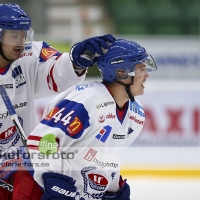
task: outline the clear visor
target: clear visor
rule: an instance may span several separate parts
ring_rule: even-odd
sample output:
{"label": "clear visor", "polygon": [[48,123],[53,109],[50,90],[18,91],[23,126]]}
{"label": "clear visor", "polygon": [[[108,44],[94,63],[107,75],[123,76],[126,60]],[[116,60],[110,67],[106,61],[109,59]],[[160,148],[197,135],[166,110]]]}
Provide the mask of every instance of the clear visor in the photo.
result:
{"label": "clear visor", "polygon": [[34,31],[31,27],[29,30],[18,30],[0,29],[1,35],[0,41],[5,44],[15,46],[25,46],[25,43],[29,45],[31,45],[32,41],[33,41]]}
{"label": "clear visor", "polygon": [[116,71],[116,75],[118,79],[127,79],[130,75],[130,77],[135,76],[143,76],[148,75],[156,71],[157,69],[156,63],[155,62],[150,54],[148,54],[148,55],[145,59],[140,62],[136,63],[134,63],[126,68],[127,69],[117,69]]}

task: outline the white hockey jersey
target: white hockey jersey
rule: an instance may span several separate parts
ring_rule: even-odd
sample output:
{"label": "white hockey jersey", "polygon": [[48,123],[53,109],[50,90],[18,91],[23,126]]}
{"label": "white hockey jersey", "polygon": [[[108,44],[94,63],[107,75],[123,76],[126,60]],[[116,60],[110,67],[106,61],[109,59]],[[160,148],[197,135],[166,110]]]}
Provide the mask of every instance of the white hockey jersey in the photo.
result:
{"label": "white hockey jersey", "polygon": [[124,150],[133,142],[140,132],[144,124],[145,116],[143,108],[139,102],[127,102],[124,115],[121,120],[116,111],[116,105],[115,101],[108,90],[103,83],[97,82],[89,82],[89,83],[74,86],[59,95],[47,104],[42,120],[28,137],[28,146],[30,150],[34,171],[34,179],[43,187],[41,175],[45,172],[54,172],[64,174],[74,178],[76,181],[76,186],[81,196],[86,199],[100,199],[106,191],[118,192],[119,188],[120,160]]}
{"label": "white hockey jersey", "polygon": [[[68,53],[61,53],[44,42],[40,41],[41,42],[33,42],[32,46],[26,46],[19,59],[13,62],[3,74],[0,74],[0,79],[3,83],[14,107],[18,115],[24,130],[27,135],[27,137],[36,125],[34,103],[34,99],[54,95],[65,90],[73,85],[81,83],[85,77],[85,75],[78,77],[74,70]],[[11,151],[15,151],[13,147],[22,145],[21,141],[16,131],[16,129],[10,117],[1,97],[0,98],[0,164],[10,161],[9,156],[2,156]],[[9,169],[3,166],[0,171],[7,170],[6,174],[0,172],[0,178],[5,179],[8,174],[8,171],[14,171],[12,167]]]}

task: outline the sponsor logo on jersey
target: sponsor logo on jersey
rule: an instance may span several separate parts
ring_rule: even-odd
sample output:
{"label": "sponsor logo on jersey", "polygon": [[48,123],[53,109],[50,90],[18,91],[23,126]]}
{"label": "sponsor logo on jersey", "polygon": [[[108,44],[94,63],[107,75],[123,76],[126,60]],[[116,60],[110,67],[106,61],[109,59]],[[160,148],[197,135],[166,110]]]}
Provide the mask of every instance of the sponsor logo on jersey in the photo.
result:
{"label": "sponsor logo on jersey", "polygon": [[82,85],[77,85],[76,88],[76,90],[81,91],[79,90],[83,90],[87,88],[94,87],[94,85],[92,84],[80,84]]}
{"label": "sponsor logo on jersey", "polygon": [[57,56],[61,54],[59,51],[50,46],[45,46],[47,47],[43,47],[41,51],[40,58],[40,62],[45,61],[52,57],[53,56]]}
{"label": "sponsor logo on jersey", "polygon": [[[26,50],[32,49],[32,47],[30,43],[31,42],[27,43],[27,45],[23,48]],[[31,53],[31,56],[29,52],[29,54],[31,57],[32,55]],[[29,45],[31,46],[28,46]]]}
{"label": "sponsor logo on jersey", "polygon": [[67,130],[70,135],[70,136],[74,136],[75,135],[80,131],[84,128],[83,127],[82,123],[78,117],[77,115],[72,122],[71,122],[67,128]]}
{"label": "sponsor logo on jersey", "polygon": [[107,115],[106,116],[107,119],[112,118],[113,120],[116,116],[111,113],[110,113]]}
{"label": "sponsor logo on jersey", "polygon": [[6,84],[3,86],[7,89],[13,88],[13,84]]}
{"label": "sponsor logo on jersey", "polygon": [[112,126],[111,128],[108,124],[107,126],[104,126],[102,130],[101,128],[101,131],[96,135],[96,139],[97,139],[102,142],[105,143],[111,132],[112,128]]}
{"label": "sponsor logo on jersey", "polygon": [[[31,52],[29,53],[24,53],[20,55],[20,58],[28,56],[32,56],[34,54]],[[28,48],[29,47],[26,47],[26,51]]]}
{"label": "sponsor logo on jersey", "polygon": [[97,105],[96,106],[97,110],[98,109],[112,105],[116,104],[115,103],[114,101],[107,101],[109,102],[104,102]]}
{"label": "sponsor logo on jersey", "polygon": [[142,121],[136,118],[136,116],[129,115],[131,114],[129,112],[128,116],[130,119],[141,125],[144,125],[144,121]]}
{"label": "sponsor logo on jersey", "polygon": [[131,102],[130,105],[130,110],[131,110],[136,113],[143,117],[145,117],[145,115],[143,107],[141,106],[136,102]]}
{"label": "sponsor logo on jersey", "polygon": [[89,186],[93,189],[99,191],[104,191],[107,186],[108,182],[108,181],[104,176],[97,174],[88,174]]}
{"label": "sponsor logo on jersey", "polygon": [[3,123],[0,123],[0,129],[2,127]]}
{"label": "sponsor logo on jersey", "polygon": [[107,116],[106,114],[106,118],[104,115],[100,115],[98,119],[99,122],[102,123],[106,120],[104,119],[114,119],[116,116],[111,113],[110,112]]}
{"label": "sponsor logo on jersey", "polygon": [[[27,106],[27,102],[22,102],[24,103],[21,103],[13,105],[13,108],[16,109],[26,106]],[[9,116],[8,111],[4,112],[6,113],[0,113],[0,120],[4,120],[5,119]],[[23,122],[22,118],[21,121],[22,122]],[[19,116],[19,118],[20,118],[20,117]]]}
{"label": "sponsor logo on jersey", "polygon": [[111,138],[116,139],[125,139],[125,135],[121,135],[113,134],[113,137]]}
{"label": "sponsor logo on jersey", "polygon": [[0,144],[6,144],[10,142],[16,135],[17,133],[16,128],[17,127],[13,126],[11,127],[10,127],[5,131],[0,134]]}
{"label": "sponsor logo on jersey", "polygon": [[24,76],[22,71],[21,66],[19,66],[15,67],[12,71],[12,76],[15,81],[16,88],[17,88],[25,84],[26,84],[26,80]]}
{"label": "sponsor logo on jersey", "polygon": [[99,160],[95,157],[93,160],[93,161],[95,164],[96,165],[97,165],[103,168],[106,167],[118,168],[118,164],[117,163],[113,163],[105,162]]}
{"label": "sponsor logo on jersey", "polygon": [[1,121],[2,120],[7,118],[8,116],[8,111],[4,112],[6,113],[1,113],[0,116]]}
{"label": "sponsor logo on jersey", "polygon": [[93,158],[94,158],[98,151],[94,150],[95,149],[90,148],[84,157],[84,159],[90,162],[90,160],[91,162]]}
{"label": "sponsor logo on jersey", "polygon": [[49,133],[42,137],[39,143],[39,149],[40,153],[47,155],[47,154],[50,155],[54,153],[58,152],[58,144],[57,142],[54,134]]}
{"label": "sponsor logo on jersey", "polygon": [[48,113],[48,115],[43,119],[47,120],[51,120],[55,113],[56,114],[60,109],[56,107],[55,107]]}
{"label": "sponsor logo on jersey", "polygon": [[98,119],[99,122],[102,123],[105,121],[105,116],[104,115],[100,115]]}

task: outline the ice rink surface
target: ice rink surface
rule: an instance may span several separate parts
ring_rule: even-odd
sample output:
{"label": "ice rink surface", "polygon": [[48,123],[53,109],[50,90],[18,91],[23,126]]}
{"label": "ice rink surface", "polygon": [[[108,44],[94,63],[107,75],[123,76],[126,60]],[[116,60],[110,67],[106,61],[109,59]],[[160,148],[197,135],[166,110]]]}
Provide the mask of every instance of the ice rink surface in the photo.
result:
{"label": "ice rink surface", "polygon": [[126,179],[131,189],[131,200],[200,200],[200,178],[197,179],[193,178],[162,178],[142,177],[130,177]]}

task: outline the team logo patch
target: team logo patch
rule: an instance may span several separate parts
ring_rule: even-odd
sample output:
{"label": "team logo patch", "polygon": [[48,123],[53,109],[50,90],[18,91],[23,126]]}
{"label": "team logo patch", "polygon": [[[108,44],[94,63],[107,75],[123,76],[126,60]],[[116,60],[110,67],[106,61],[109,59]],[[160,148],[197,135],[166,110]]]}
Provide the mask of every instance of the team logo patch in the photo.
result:
{"label": "team logo patch", "polygon": [[102,199],[103,196],[105,192],[106,188],[108,185],[110,179],[111,179],[112,181],[115,176],[116,172],[114,172],[110,171],[110,178],[108,174],[106,177],[96,172],[97,168],[94,166],[89,166],[87,167],[86,167],[81,170],[81,174],[83,178],[83,192],[85,193],[84,196],[88,195],[87,196],[87,199],[90,199],[91,196],[91,199]]}
{"label": "team logo patch", "polygon": [[93,189],[99,191],[104,191],[108,183],[108,181],[104,176],[97,174],[88,174],[89,186]]}
{"label": "team logo patch", "polygon": [[105,192],[105,189],[108,183],[108,180],[103,176],[95,173],[91,173],[91,171],[95,171],[97,168],[94,166],[90,166],[86,167],[81,170],[81,174],[83,178],[84,187],[83,188],[84,195],[88,195],[87,196],[89,200],[91,196],[92,198],[93,199],[101,199]]}
{"label": "team logo patch", "polygon": [[13,126],[11,127],[10,127],[5,131],[0,134],[0,144],[6,144],[10,142],[16,135],[17,133],[16,128],[17,127]]}

